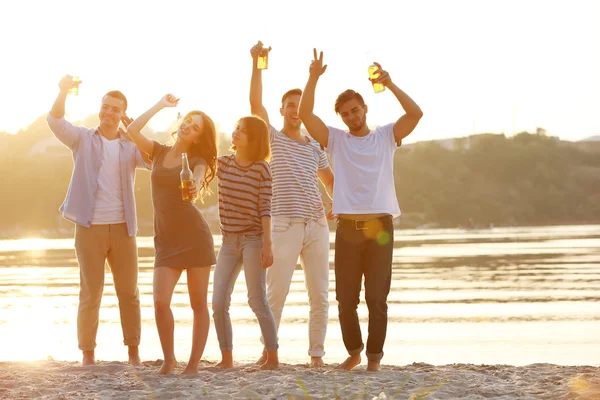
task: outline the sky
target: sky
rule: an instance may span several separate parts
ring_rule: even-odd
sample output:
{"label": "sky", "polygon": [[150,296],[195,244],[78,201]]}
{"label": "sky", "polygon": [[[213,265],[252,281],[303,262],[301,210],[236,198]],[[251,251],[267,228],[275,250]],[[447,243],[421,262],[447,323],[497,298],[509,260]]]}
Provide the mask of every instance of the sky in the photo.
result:
{"label": "sky", "polygon": [[327,70],[317,85],[315,112],[328,125],[344,127],[332,108],[337,95],[350,87],[363,95],[369,108],[367,120],[370,126],[392,122],[404,113],[390,90],[375,95],[368,80],[367,67],[374,61],[381,63],[394,82],[419,104],[425,115],[407,142],[464,136],[484,132],[512,134],[543,127],[550,135],[566,140],[577,140],[600,133],[600,1],[474,0],[403,1],[307,0],[292,2],[277,0],[162,1],[94,0],[0,1],[0,130],[15,133],[49,110],[58,92],[58,82],[65,73],[81,77],[80,95],[67,98],[67,118],[76,120],[98,111],[102,95],[112,89],[122,90],[129,99],[129,116],[136,117],[157,102],[164,94],[171,93],[181,98],[178,108],[164,110],[149,122],[154,130],[166,129],[178,115],[197,108],[205,111],[228,133],[238,118],[249,113],[248,93],[251,68],[250,48],[259,40],[272,47],[268,70],[263,73],[263,101],[276,128],[283,124],[279,112],[281,95],[290,88],[304,88],[314,47],[323,52]]}

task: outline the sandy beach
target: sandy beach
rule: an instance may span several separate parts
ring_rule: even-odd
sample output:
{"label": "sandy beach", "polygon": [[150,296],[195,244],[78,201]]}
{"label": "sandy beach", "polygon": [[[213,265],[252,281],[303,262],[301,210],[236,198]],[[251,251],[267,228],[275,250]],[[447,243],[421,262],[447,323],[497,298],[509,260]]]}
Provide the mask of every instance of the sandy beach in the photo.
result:
{"label": "sandy beach", "polygon": [[173,375],[157,376],[159,362],[144,362],[144,366],[133,367],[121,362],[100,362],[96,365],[83,367],[77,362],[42,361],[38,362],[0,362],[0,399],[40,398],[45,399],[128,399],[142,398],[163,399],[195,398],[220,399],[454,399],[600,399],[600,367],[584,366],[561,366],[549,364],[534,364],[526,366],[456,364],[440,366],[419,363],[403,366],[383,366],[379,373],[368,373],[363,365],[351,372],[334,370],[335,363],[320,369],[311,369],[306,365],[283,365],[276,371],[259,371],[250,364],[239,364],[231,370],[223,371],[217,369],[214,363],[203,361],[199,375],[179,375],[184,366],[181,362]]}
{"label": "sandy beach", "polygon": [[[76,323],[79,286],[79,274],[71,239],[34,243],[0,243],[0,399],[174,399],[178,398],[235,399],[504,399],[600,399],[600,317],[598,313],[600,286],[600,226],[498,229],[478,233],[457,231],[401,232],[394,254],[394,278],[389,298],[388,329],[383,370],[378,374],[365,371],[366,359],[355,371],[347,372],[333,369],[346,355],[338,320],[333,271],[330,276],[330,316],[326,345],[325,368],[313,370],[306,365],[308,300],[302,270],[296,270],[280,328],[282,368],[273,372],[257,371],[250,363],[261,354],[260,329],[247,303],[247,290],[242,276],[233,291],[232,312],[237,367],[225,372],[217,370],[214,363],[221,357],[212,327],[198,376],[180,376],[185,366],[182,362],[171,376],[157,376],[161,349],[155,323],[152,298],[152,238],[141,239],[139,288],[142,306],[142,341],[140,346],[144,367],[132,367],[124,363],[126,352],[123,346],[118,303],[109,273],[103,299],[97,349],[98,366],[80,367]],[[176,326],[176,355],[180,361],[188,361],[193,324],[185,278],[175,291],[172,305]],[[368,312],[363,301],[358,309],[365,334]]]}

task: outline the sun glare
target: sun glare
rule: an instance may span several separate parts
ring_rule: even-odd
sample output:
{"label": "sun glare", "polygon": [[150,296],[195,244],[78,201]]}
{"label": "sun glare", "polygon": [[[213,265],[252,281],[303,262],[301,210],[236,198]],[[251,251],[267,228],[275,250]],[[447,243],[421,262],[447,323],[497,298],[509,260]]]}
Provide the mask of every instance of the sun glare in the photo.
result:
{"label": "sun glare", "polygon": [[[264,75],[264,101],[275,122],[280,123],[278,99],[286,89],[303,86],[306,82],[312,47],[323,49],[329,67],[320,84],[314,110],[332,125],[341,124],[331,108],[336,95],[350,86],[364,93],[370,106],[369,123],[378,125],[397,117],[398,108],[389,91],[374,96],[367,80],[367,53],[378,59],[391,75],[422,107],[426,116],[410,139],[424,140],[483,132],[513,132],[543,127],[552,135],[571,140],[600,133],[600,124],[593,111],[600,107],[600,74],[600,55],[588,49],[599,48],[600,28],[593,18],[600,12],[599,2],[575,2],[567,8],[551,2],[462,1],[460,7],[442,1],[434,2],[435,13],[429,3],[389,2],[384,6],[397,15],[413,16],[397,24],[378,26],[377,41],[363,34],[351,41],[339,40],[338,31],[279,35],[287,29],[288,19],[273,17],[283,10],[277,1],[262,1],[258,7],[240,2],[236,13],[230,13],[222,2],[202,3],[187,2],[185,7],[164,3],[147,9],[142,19],[130,19],[117,30],[101,29],[101,21],[114,18],[111,7],[82,6],[79,2],[65,0],[59,16],[69,24],[56,24],[54,2],[36,1],[37,13],[29,13],[30,2],[11,2],[10,9],[1,10],[0,35],[14,39],[7,43],[0,83],[3,95],[0,101],[0,109],[7,110],[0,119],[0,131],[16,132],[47,112],[55,98],[60,77],[68,73],[82,77],[81,94],[67,101],[67,111],[72,119],[80,119],[97,112],[98,100],[102,93],[117,88],[130,97],[131,115],[135,117],[151,106],[164,94],[174,92],[182,99],[181,110],[203,108],[228,132],[231,122],[249,112],[247,95],[250,73],[249,49],[259,38],[273,47],[272,58]],[[295,8],[294,19],[333,26],[362,24],[363,15],[354,7],[341,7],[341,3],[306,0],[321,11],[319,15],[309,15],[312,7]],[[158,130],[166,128],[175,114],[165,111],[151,121],[150,126]],[[171,39],[155,28],[170,20],[177,20],[177,35]],[[138,13],[136,2],[124,2],[118,6],[123,16]],[[41,37],[22,31],[22,15],[27,15],[27,25],[45,34]],[[268,22],[268,29],[251,16],[255,11]],[[400,37],[410,37],[399,52],[396,39]],[[198,26],[197,15],[212,15]],[[54,43],[65,43],[58,58]],[[569,98],[566,106],[555,98]],[[578,73],[564,73],[576,67]],[[220,40],[212,40],[217,31]],[[557,23],[565,29],[556,30]],[[98,58],[108,52],[110,57]]]}
{"label": "sun glare", "polygon": [[54,239],[30,238],[25,239],[5,240],[0,241],[0,252],[15,251],[44,251],[50,249],[70,249],[73,245],[73,239],[62,239],[58,240]]}

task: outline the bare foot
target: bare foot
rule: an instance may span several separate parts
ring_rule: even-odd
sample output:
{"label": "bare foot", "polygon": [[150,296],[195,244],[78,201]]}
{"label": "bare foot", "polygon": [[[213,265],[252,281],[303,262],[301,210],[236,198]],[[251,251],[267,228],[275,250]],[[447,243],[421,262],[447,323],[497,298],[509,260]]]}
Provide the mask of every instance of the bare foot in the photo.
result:
{"label": "bare foot", "polygon": [[326,366],[322,359],[322,357],[311,357],[311,359],[310,366],[313,368],[318,368]]}
{"label": "bare foot", "polygon": [[233,368],[233,362],[224,361],[220,361],[216,366],[217,368],[228,369]]}
{"label": "bare foot", "polygon": [[273,370],[279,368],[278,352],[277,350],[273,350],[271,351],[266,351],[266,362],[260,366],[259,370]]}
{"label": "bare foot", "polygon": [[177,361],[174,359],[170,360],[165,360],[162,365],[159,371],[159,375],[169,374],[172,372],[177,365]]}
{"label": "bare foot", "polygon": [[267,360],[267,353],[264,349],[263,352],[260,358],[256,361],[255,365],[259,365],[259,366],[264,364]]}
{"label": "bare foot", "polygon": [[357,356],[351,356],[349,357],[343,362],[336,367],[336,369],[341,369],[349,371],[356,367],[356,366],[360,364],[361,360],[361,356],[359,355],[355,355]]}
{"label": "bare foot", "polygon": [[95,363],[95,359],[94,352],[93,350],[91,351],[83,351],[83,355],[82,364],[83,366],[90,365],[94,365]]}
{"label": "bare foot", "polygon": [[365,370],[372,372],[378,372],[380,369],[380,362],[378,359],[377,361],[373,360],[369,360],[368,362],[367,369]]}
{"label": "bare foot", "polygon": [[128,358],[128,363],[133,366],[141,366],[141,360],[139,356],[138,346],[130,346],[128,352],[129,360]]}
{"label": "bare foot", "polygon": [[189,364],[188,362],[188,364],[182,373],[182,374],[186,375],[187,374],[198,374],[198,364]]}
{"label": "bare foot", "polygon": [[128,363],[133,366],[141,366],[142,364],[139,355],[129,355],[129,358]]}
{"label": "bare foot", "polygon": [[259,369],[262,370],[273,370],[278,368],[279,367],[279,363],[278,360],[269,360],[262,364]]}

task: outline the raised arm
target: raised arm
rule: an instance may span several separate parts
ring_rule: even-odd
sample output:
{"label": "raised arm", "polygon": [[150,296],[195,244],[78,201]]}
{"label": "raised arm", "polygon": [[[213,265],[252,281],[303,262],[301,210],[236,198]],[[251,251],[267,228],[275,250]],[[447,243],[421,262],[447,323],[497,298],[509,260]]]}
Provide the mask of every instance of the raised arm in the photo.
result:
{"label": "raised arm", "polygon": [[319,78],[325,71],[328,65],[323,65],[323,52],[319,52],[321,57],[317,58],[317,50],[313,49],[314,53],[314,57],[309,69],[309,77],[301,98],[299,108],[299,116],[310,135],[323,147],[327,147],[329,136],[329,130],[322,120],[313,113],[314,107],[314,101],[316,86]]}
{"label": "raised arm", "polygon": [[141,152],[151,155],[153,150],[154,142],[146,137],[141,133],[142,128],[147,124],[152,117],[165,107],[175,107],[178,103],[179,99],[172,95],[166,95],[151,108],[133,121],[127,127],[127,131],[133,141]]}
{"label": "raised arm", "polygon": [[262,101],[262,70],[257,68],[257,62],[259,55],[263,52],[269,52],[272,48],[264,49],[262,42],[259,41],[256,45],[253,46],[250,52],[252,57],[252,70],[249,99],[250,101],[251,113],[263,119],[269,128],[270,124],[267,112]]}
{"label": "raised arm", "polygon": [[70,75],[66,75],[59,81],[59,93],[49,113],[47,121],[52,132],[63,144],[72,149],[77,145],[82,134],[88,131],[86,128],[73,126],[70,122],[64,120],[66,99],[69,91],[74,85],[73,79]]}
{"label": "raised arm", "polygon": [[[137,147],[135,162],[136,168],[151,169],[152,162],[149,154],[142,152]],[[134,120],[125,114],[124,114],[121,120],[126,129]],[[119,126],[119,133],[131,142],[135,143],[132,139],[130,135],[125,131],[123,131]]]}
{"label": "raised arm", "polygon": [[50,111],[50,115],[55,118],[59,119],[64,117],[65,113],[65,105],[68,92],[73,86],[73,79],[70,75],[66,75],[60,80],[59,85],[59,93]]}
{"label": "raised arm", "polygon": [[396,97],[405,112],[406,113],[397,120],[393,127],[394,137],[397,143],[409,135],[415,128],[423,115],[423,113],[419,106],[404,92],[396,85],[392,81],[388,72],[382,69],[380,64],[374,63],[378,68],[380,75],[379,77],[372,80],[377,83],[380,83],[387,87]]}

